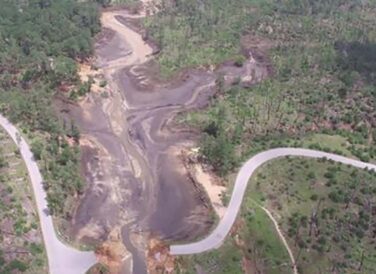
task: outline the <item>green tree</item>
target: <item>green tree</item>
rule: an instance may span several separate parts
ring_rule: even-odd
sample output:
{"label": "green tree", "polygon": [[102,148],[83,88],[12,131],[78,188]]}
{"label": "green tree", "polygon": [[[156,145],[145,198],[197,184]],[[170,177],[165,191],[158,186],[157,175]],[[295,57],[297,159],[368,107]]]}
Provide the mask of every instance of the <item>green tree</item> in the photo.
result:
{"label": "green tree", "polygon": [[35,159],[40,161],[43,154],[44,147],[44,143],[42,141],[38,140],[34,140],[31,144],[31,150]]}

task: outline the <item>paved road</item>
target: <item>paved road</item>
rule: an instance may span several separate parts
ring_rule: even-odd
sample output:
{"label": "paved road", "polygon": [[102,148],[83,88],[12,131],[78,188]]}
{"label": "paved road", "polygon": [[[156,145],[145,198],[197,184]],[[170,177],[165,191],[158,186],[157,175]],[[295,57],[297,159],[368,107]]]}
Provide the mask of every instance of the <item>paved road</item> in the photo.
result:
{"label": "paved road", "polygon": [[23,138],[19,135],[17,130],[7,119],[0,115],[0,124],[8,133],[18,146],[27,167],[32,184],[36,200],[39,217],[46,251],[48,258],[49,272],[52,274],[84,274],[90,267],[96,263],[94,252],[82,252],[66,245],[59,241],[55,232],[51,216],[46,214],[47,208],[46,194],[42,185],[42,178],[36,162],[34,160],[32,154],[28,145]]}
{"label": "paved road", "polygon": [[238,214],[248,181],[257,168],[269,161],[280,157],[289,156],[297,156],[313,158],[321,158],[325,157],[328,159],[345,164],[360,168],[368,168],[376,171],[376,165],[359,161],[334,154],[319,151],[297,148],[277,148],[262,152],[254,156],[245,163],[240,170],[237,176],[230,202],[224,216],[220,221],[218,225],[210,235],[204,239],[194,243],[170,246],[170,253],[176,255],[195,254],[217,248],[222,244],[226,236],[229,232]]}

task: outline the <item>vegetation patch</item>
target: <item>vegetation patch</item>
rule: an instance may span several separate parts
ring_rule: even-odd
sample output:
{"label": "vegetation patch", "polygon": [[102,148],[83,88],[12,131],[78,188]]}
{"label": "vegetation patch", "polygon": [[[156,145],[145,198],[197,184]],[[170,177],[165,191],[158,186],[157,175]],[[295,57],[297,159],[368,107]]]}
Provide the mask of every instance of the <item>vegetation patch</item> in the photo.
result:
{"label": "vegetation patch", "polygon": [[207,273],[248,273],[246,268],[265,273],[292,273],[291,262],[286,249],[279,238],[273,224],[260,205],[270,210],[275,217],[294,255],[300,273],[371,273],[376,266],[375,233],[376,217],[374,209],[376,186],[376,173],[326,161],[292,157],[272,161],[260,168],[250,180],[242,206],[241,213],[230,235],[218,250],[198,255],[179,257],[176,268],[183,273],[193,273],[198,269],[202,269]]}
{"label": "vegetation patch", "polygon": [[7,134],[1,128],[0,133],[0,231],[0,274],[13,273],[48,273],[47,264],[47,259],[44,248],[36,207],[33,196],[33,192],[26,168],[22,159],[16,146]]}
{"label": "vegetation patch", "polygon": [[[376,39],[374,28],[376,8],[374,1],[363,2],[334,0],[328,1],[265,1],[249,0],[226,3],[220,0],[212,0],[196,6],[197,1],[175,1],[167,10],[150,19],[146,24],[152,36],[162,48],[158,61],[166,75],[186,66],[216,64],[228,58],[235,60],[238,66],[243,65],[235,56],[241,52],[240,43],[241,36],[258,37],[268,42],[267,55],[273,67],[273,77],[252,87],[244,87],[236,83],[224,89],[220,78],[217,82],[217,94],[212,100],[208,109],[189,113],[179,118],[182,123],[198,128],[202,133],[200,151],[206,161],[213,165],[219,174],[232,178],[232,173],[238,165],[255,153],[274,147],[302,147],[330,152],[374,163],[376,159],[375,67]],[[255,220],[263,213],[254,203],[263,204],[274,212],[293,251],[301,273],[333,272],[342,273],[370,273],[375,269],[374,236],[375,216],[373,211],[375,176],[369,172],[327,162],[297,159],[277,160],[264,168],[252,179],[251,186],[243,205],[237,236],[231,235],[220,249],[200,256],[182,257],[177,267],[184,273],[202,268],[208,273],[227,273],[227,268],[235,273],[246,272],[246,266],[269,273],[291,273],[290,261],[286,253],[284,259],[273,254],[273,250],[286,251],[279,239],[269,244],[269,248],[261,247],[255,252],[261,257],[260,261],[245,252],[240,243],[245,242],[247,247],[257,246],[257,242],[266,243],[275,232],[264,235],[247,221]],[[198,47],[181,45],[173,41],[185,40],[187,45],[197,43]],[[231,264],[231,257],[241,253]],[[270,231],[274,227],[270,222],[267,227]],[[216,45],[226,45],[219,50]],[[231,253],[227,257],[218,255]],[[226,41],[219,42],[224,36]]]}
{"label": "vegetation patch", "polygon": [[237,64],[241,64],[243,60],[238,54],[240,49],[240,38],[244,25],[248,25],[253,19],[247,9],[248,5],[247,0],[240,0],[235,3],[221,0],[202,1],[199,3],[195,0],[187,1],[161,1],[160,7],[160,11],[153,16],[145,19],[144,24],[147,30],[147,38],[150,37],[158,44],[161,50],[157,58],[160,65],[162,76],[169,77],[182,68],[195,67],[203,65],[218,64],[226,60],[237,57]]}
{"label": "vegetation patch", "polygon": [[89,269],[86,273],[87,274],[109,274],[110,272],[107,267],[103,265],[98,263],[98,264],[95,265]]}
{"label": "vegetation patch", "polygon": [[[162,58],[174,58],[174,54],[164,57],[164,47],[167,52],[173,51],[169,47],[177,47],[177,43],[169,43],[167,32],[172,36],[165,28],[190,28],[190,23],[196,32],[187,32],[186,37],[201,37],[199,50],[191,54],[188,47],[182,47],[178,53],[189,58],[205,51],[210,43],[215,43],[217,38],[204,34],[220,32],[223,37],[235,32],[263,38],[268,44],[268,58],[272,64],[274,72],[272,78],[249,88],[242,87],[237,84],[224,89],[219,78],[217,82],[218,93],[207,110],[188,114],[183,121],[199,128],[203,133],[201,152],[220,174],[227,174],[243,160],[258,151],[277,146],[303,146],[337,153],[358,158],[363,161],[374,161],[376,156],[375,70],[374,63],[376,52],[376,37],[374,32],[376,5],[371,1],[361,4],[356,1],[328,1],[322,2],[280,1],[242,1],[235,3],[230,2],[229,14],[224,11],[225,1],[214,0],[195,8],[207,14],[223,15],[218,20],[206,25],[205,16],[200,16],[200,12],[191,14],[189,1],[177,4],[170,13],[157,15],[165,19],[163,28],[154,27],[161,32],[162,50],[160,58],[161,67],[166,66]],[[231,36],[232,52],[239,49],[240,41],[238,36]],[[242,13],[233,9],[244,9],[252,19],[252,23],[242,17]],[[169,23],[171,18],[186,17],[178,24]],[[174,59],[173,64],[188,65],[182,58]],[[211,64],[216,63],[216,59],[205,53]],[[199,59],[201,64],[207,63],[207,59]],[[220,50],[213,50],[216,54],[220,54]],[[206,27],[198,28],[201,23]],[[341,141],[337,145],[335,138]]]}
{"label": "vegetation patch", "polygon": [[35,157],[38,161],[45,180],[45,188],[47,192],[50,211],[54,215],[69,219],[71,210],[69,206],[70,202],[78,197],[83,190],[83,184],[79,172],[79,156],[78,145],[79,133],[75,125],[69,121],[62,122],[58,119],[54,110],[52,98],[57,94],[68,96],[77,93],[82,94],[90,90],[90,82],[80,83],[77,73],[76,63],[90,56],[92,52],[92,38],[100,29],[98,7],[94,2],[88,1],[60,0],[36,1],[14,1],[0,0],[1,7],[0,14],[0,46],[2,50],[0,54],[0,111],[22,129],[22,134],[29,139]]}
{"label": "vegetation patch", "polygon": [[247,196],[243,203],[241,214],[236,223],[229,237],[227,237],[224,243],[219,249],[201,254],[190,256],[181,256],[176,262],[176,268],[182,273],[195,273],[200,269],[206,273],[249,273],[249,271],[257,271],[260,273],[280,274],[287,273],[291,273],[291,265],[289,256],[278,236],[271,221],[264,211],[251,199]]}
{"label": "vegetation patch", "polygon": [[287,238],[290,247],[293,251],[300,273],[334,272],[341,273],[371,273],[376,266],[375,234],[376,216],[372,205],[376,202],[375,198],[376,188],[376,173],[326,161],[300,158],[277,159],[262,167],[251,179],[248,192],[248,198],[262,204],[272,211],[274,216],[278,216],[278,221],[283,233]]}

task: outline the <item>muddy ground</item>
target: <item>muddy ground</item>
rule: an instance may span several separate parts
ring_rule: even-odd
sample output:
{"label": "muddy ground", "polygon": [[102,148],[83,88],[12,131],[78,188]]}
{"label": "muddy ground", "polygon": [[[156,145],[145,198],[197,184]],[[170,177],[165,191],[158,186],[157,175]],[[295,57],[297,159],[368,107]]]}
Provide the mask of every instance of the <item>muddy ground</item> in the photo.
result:
{"label": "muddy ground", "polygon": [[213,224],[212,209],[205,196],[191,181],[180,157],[180,151],[196,145],[198,136],[195,132],[177,127],[172,120],[179,113],[206,106],[215,92],[215,81],[219,75],[225,74],[228,83],[241,76],[244,81],[250,83],[258,81],[268,75],[268,69],[251,57],[240,69],[230,63],[212,71],[192,70],[184,73],[172,82],[168,83],[157,81],[155,75],[159,72],[151,70],[153,48],[142,40],[142,36],[127,24],[138,20],[138,16],[129,14],[125,11],[107,11],[102,16],[103,31],[96,44],[96,59],[95,64],[99,69],[96,73],[106,80],[108,84],[100,91],[93,92],[77,104],[58,102],[61,117],[74,121],[81,131],[82,165],[83,173],[87,181],[87,188],[73,216],[69,233],[78,241],[94,244],[106,241],[113,230],[121,230],[120,239],[132,256],[124,260],[121,273],[132,272],[129,268],[133,265],[133,273],[146,273],[145,253],[149,238],[157,238],[167,241],[188,241],[204,235]]}

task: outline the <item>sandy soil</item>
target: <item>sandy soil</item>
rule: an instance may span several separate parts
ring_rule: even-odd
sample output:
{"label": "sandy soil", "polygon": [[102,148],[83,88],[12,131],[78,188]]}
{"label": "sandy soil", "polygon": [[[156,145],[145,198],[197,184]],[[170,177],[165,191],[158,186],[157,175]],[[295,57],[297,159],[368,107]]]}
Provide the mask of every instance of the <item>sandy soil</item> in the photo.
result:
{"label": "sandy soil", "polygon": [[216,212],[219,217],[222,218],[225,212],[226,208],[223,204],[221,199],[222,195],[226,190],[226,187],[219,185],[215,182],[215,176],[210,174],[209,172],[205,172],[203,169],[202,165],[198,163],[194,165],[195,173],[196,178],[199,183],[201,183],[205,190],[210,200],[212,205]]}
{"label": "sandy soil", "polygon": [[222,199],[222,195],[226,192],[227,188],[224,186],[225,184],[222,179],[217,176],[210,167],[199,161],[199,148],[193,147],[189,150],[177,150],[176,154],[182,158],[183,163],[181,172],[187,172],[194,182],[200,184],[203,188],[211,205],[215,211],[218,217],[222,218],[226,208],[223,204]]}
{"label": "sandy soil", "polygon": [[91,78],[94,82],[91,84],[91,88],[90,91],[99,93],[100,92],[106,91],[106,88],[100,86],[101,82],[104,81],[103,76],[100,72],[94,69],[93,69],[91,65],[87,63],[79,63],[78,68],[78,74],[80,78],[81,82],[88,82]]}

